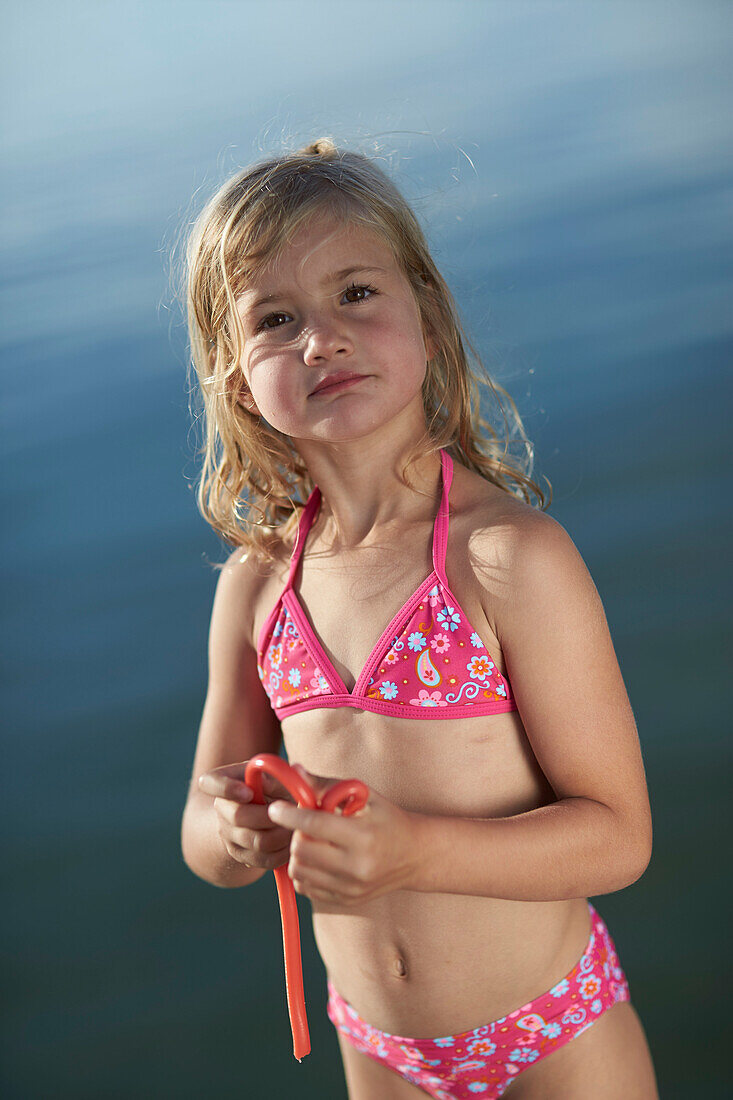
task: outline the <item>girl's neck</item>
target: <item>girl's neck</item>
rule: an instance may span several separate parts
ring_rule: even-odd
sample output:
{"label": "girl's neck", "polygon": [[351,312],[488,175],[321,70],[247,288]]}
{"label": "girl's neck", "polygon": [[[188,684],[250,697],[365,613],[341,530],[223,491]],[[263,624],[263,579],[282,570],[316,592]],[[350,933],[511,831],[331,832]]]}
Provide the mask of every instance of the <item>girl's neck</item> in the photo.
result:
{"label": "girl's neck", "polygon": [[321,492],[321,506],[316,522],[322,537],[332,549],[343,551],[372,544],[389,532],[404,531],[410,523],[434,517],[439,503],[442,483],[440,454],[433,454],[416,460],[408,469],[408,476],[418,492],[400,482],[399,473],[408,450],[401,446],[385,447],[383,439],[378,445],[362,440],[325,446],[309,440],[304,448],[299,440],[299,448],[313,480]]}

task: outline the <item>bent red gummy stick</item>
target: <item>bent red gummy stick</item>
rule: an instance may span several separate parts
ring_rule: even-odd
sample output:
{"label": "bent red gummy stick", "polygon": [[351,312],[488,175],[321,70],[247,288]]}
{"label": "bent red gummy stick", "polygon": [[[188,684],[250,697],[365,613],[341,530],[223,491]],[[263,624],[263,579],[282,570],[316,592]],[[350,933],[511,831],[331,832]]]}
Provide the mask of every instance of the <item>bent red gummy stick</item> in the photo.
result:
{"label": "bent red gummy stick", "polygon": [[[286,788],[300,806],[332,813],[341,806],[343,816],[353,814],[366,805],[369,792],[368,787],[356,778],[337,782],[318,800],[311,786],[289,763],[277,755],[262,753],[249,760],[245,769],[245,782],[253,791],[253,802],[260,805],[265,802],[262,786],[262,774],[266,772]],[[287,1000],[293,1038],[293,1054],[300,1062],[310,1051],[310,1040],[305,1007],[298,912],[293,884],[287,872],[287,862],[274,869],[281,915]]]}

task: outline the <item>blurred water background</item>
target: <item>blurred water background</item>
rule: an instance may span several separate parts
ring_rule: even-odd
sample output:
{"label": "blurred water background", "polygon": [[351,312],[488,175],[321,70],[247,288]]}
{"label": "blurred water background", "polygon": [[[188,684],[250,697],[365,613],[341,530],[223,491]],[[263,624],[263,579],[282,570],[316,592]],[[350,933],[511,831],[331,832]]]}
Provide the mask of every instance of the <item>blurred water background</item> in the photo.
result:
{"label": "blurred water background", "polygon": [[2,445],[4,728],[4,1006],[2,1092],[7,1098],[190,1098],[216,1095],[346,1097],[337,1043],[325,1013],[325,980],[301,897],[303,954],[313,1052],[300,1066],[293,1060],[284,993],[279,917],[272,875],[245,892],[216,890],[192,876],[180,857],[179,828],[206,685],[206,640],[217,562],[227,553],[198,514],[194,499],[196,433],[189,418],[184,324],[168,279],[177,234],[224,177],[241,165],[324,134],[378,156],[415,208],[485,362],[516,401],[555,497],[550,513],[569,530],[599,587],[638,724],[654,812],[655,850],[649,870],[631,889],[596,901],[614,936],[651,1046],[664,1100],[728,1095],[724,1064],[724,928],[721,905],[730,720],[723,651],[730,584],[730,417],[725,384],[731,357],[731,8],[726,2],[496,2],[248,3],[28,3],[5,11],[2,215]]}

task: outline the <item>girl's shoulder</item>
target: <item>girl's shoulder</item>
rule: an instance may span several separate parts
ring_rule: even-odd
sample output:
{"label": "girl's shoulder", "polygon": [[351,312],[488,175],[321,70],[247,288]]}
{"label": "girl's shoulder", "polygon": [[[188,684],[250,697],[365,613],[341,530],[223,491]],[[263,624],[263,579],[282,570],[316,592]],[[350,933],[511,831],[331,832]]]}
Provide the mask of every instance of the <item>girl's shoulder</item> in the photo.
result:
{"label": "girl's shoulder", "polygon": [[514,555],[528,539],[541,537],[541,533],[563,528],[553,517],[482,477],[475,472],[455,463],[453,483],[450,494],[450,526],[452,535],[455,528],[460,528],[473,550],[483,555],[487,553],[494,558],[500,554],[506,564],[506,554]]}
{"label": "girl's shoulder", "polygon": [[527,580],[528,572],[535,571],[539,563],[560,569],[569,552],[579,556],[567,532],[553,517],[483,478],[478,474],[455,464],[454,489],[450,490],[450,534],[448,558],[459,563],[467,563],[473,574],[485,613],[495,633],[500,630],[503,610],[513,602]]}
{"label": "girl's shoulder", "polygon": [[279,533],[274,532],[268,544],[272,556],[270,560],[256,554],[242,545],[235,547],[220,567],[217,591],[221,593],[220,598],[227,601],[241,613],[243,626],[249,637],[253,637],[253,625],[259,603],[268,590],[270,585],[282,575],[283,569],[287,570],[290,550]]}
{"label": "girl's shoulder", "polygon": [[[593,652],[608,653],[608,632],[602,600],[586,563],[568,531],[553,517],[494,485],[475,475],[461,478],[463,493],[457,494],[455,535],[452,521],[449,554],[458,554],[456,569],[469,567],[476,586],[476,594],[505,661],[512,652],[515,674],[518,666],[517,653],[531,654],[535,669],[551,659],[550,652],[557,643],[554,634],[586,638],[586,657]],[[542,657],[538,656],[540,646],[545,647]]]}

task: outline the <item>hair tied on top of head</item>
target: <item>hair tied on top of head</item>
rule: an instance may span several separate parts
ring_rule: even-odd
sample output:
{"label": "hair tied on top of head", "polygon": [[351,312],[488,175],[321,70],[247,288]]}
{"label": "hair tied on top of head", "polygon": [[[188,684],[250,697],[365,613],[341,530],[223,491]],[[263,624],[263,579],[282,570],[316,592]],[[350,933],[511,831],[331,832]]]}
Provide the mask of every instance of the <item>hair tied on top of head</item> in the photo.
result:
{"label": "hair tied on top of head", "polygon": [[[220,185],[191,224],[186,222],[182,296],[186,301],[190,356],[199,384],[193,388],[204,407],[197,419],[203,429],[201,474],[197,486],[197,505],[207,523],[227,542],[268,563],[295,540],[301,509],[314,487],[308,470],[291,440],[234,394],[251,397],[244,376],[245,337],[236,299],[302,227],[325,214],[346,226],[357,225],[385,241],[412,289],[429,352],[422,389],[426,429],[405,461],[402,477],[416,459],[445,447],[455,460],[507,492],[532,504],[533,493],[544,510],[551,499],[531,476],[535,456],[512,396],[490,377],[464,329],[452,292],[435,264],[421,224],[402,192],[373,156],[338,145],[326,134],[297,149],[270,155],[234,173]],[[499,430],[483,414],[484,397],[492,408]],[[510,443],[520,447],[519,457],[507,454]]]}
{"label": "hair tied on top of head", "polygon": [[337,155],[338,151],[336,146],[330,137],[322,137],[307,145],[300,149],[296,155],[305,156],[313,156],[332,157]]}

